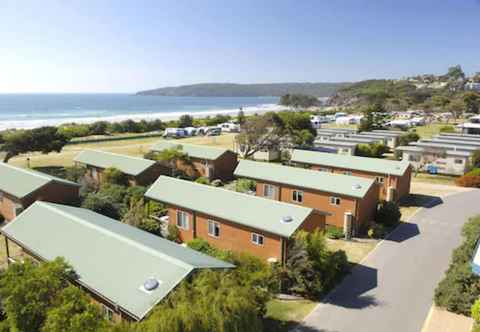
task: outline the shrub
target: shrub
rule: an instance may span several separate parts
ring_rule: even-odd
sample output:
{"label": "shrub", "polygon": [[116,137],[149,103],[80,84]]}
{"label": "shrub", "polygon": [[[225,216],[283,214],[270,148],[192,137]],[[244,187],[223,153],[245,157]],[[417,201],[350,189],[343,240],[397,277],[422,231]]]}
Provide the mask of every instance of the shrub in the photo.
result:
{"label": "shrub", "polygon": [[464,226],[462,230],[462,235],[464,239],[463,243],[457,248],[453,252],[450,265],[443,279],[438,285],[435,291],[435,301],[436,305],[458,314],[469,315],[473,304],[480,296],[480,278],[472,273],[471,262],[475,249],[477,241],[480,237],[480,217],[478,216],[469,220]]}
{"label": "shrub", "polygon": [[95,212],[106,216],[115,219],[120,219],[121,213],[119,208],[111,198],[111,197],[106,196],[96,193],[89,193],[82,204],[83,208],[89,209]]}
{"label": "shrub", "polygon": [[330,226],[330,225],[326,227],[325,233],[327,238],[334,239],[339,239],[344,237],[344,234],[342,229],[335,226]]}
{"label": "shrub", "polygon": [[78,183],[84,176],[86,172],[86,170],[84,167],[80,167],[74,166],[73,167],[69,167],[65,168],[65,175],[66,179]]}
{"label": "shrub", "polygon": [[255,191],[256,189],[256,183],[254,180],[246,179],[238,179],[236,182],[236,191],[239,192],[246,193],[250,191]]}
{"label": "shrub", "polygon": [[168,228],[168,234],[166,238],[171,241],[176,242],[180,242],[180,232],[178,228],[175,225],[169,224],[167,230]]}
{"label": "shrub", "polygon": [[385,228],[382,224],[375,224],[369,229],[367,233],[368,237],[373,238],[381,238],[385,237],[386,233]]}
{"label": "shrub", "polygon": [[375,143],[373,144],[359,144],[356,149],[355,154],[357,156],[369,157],[374,158],[382,158],[384,154],[388,152],[389,148],[385,145],[380,143]]}
{"label": "shrub", "polygon": [[456,185],[463,187],[467,187],[480,188],[480,175],[469,175],[469,173],[466,174],[460,177],[455,180]]}
{"label": "shrub", "polygon": [[449,125],[445,125],[440,128],[440,132],[443,133],[451,133],[455,132],[455,128],[453,126]]}
{"label": "shrub", "polygon": [[410,142],[415,142],[419,140],[420,139],[419,135],[415,132],[409,132],[400,136],[399,139],[398,145],[402,146],[409,145]]}
{"label": "shrub", "polygon": [[114,184],[126,186],[128,185],[128,177],[124,173],[119,170],[115,168],[108,168],[104,170],[103,175],[103,182],[107,184]]}
{"label": "shrub", "polygon": [[210,183],[209,179],[206,177],[198,177],[195,181],[195,182],[200,184],[209,185]]}
{"label": "shrub", "polygon": [[393,202],[387,202],[383,201],[378,206],[375,219],[376,223],[381,224],[385,226],[394,226],[400,222],[401,214],[400,210],[397,204]]}
{"label": "shrub", "polygon": [[475,321],[476,323],[480,323],[480,299],[477,299],[473,305],[472,304],[471,311],[471,316]]}

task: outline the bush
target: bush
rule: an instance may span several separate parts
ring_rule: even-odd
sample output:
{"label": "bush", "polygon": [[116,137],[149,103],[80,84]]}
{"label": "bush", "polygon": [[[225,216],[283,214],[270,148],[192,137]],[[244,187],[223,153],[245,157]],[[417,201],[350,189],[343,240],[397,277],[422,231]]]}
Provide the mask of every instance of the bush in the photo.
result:
{"label": "bush", "polygon": [[477,324],[480,323],[480,299],[477,299],[473,305],[472,304],[471,311],[471,316],[475,321]]}
{"label": "bush", "polygon": [[463,243],[457,248],[453,252],[450,265],[443,279],[438,285],[435,291],[435,304],[455,313],[466,315],[470,315],[472,306],[480,296],[480,278],[472,273],[471,263],[478,239],[480,238],[480,217],[478,216],[469,220],[464,226],[462,230],[462,235],[464,239]]}
{"label": "bush", "polygon": [[206,177],[198,177],[195,181],[195,182],[200,184],[209,185],[210,183],[209,179]]}
{"label": "bush", "polygon": [[375,224],[369,229],[367,233],[368,237],[372,238],[376,238],[376,239],[385,237],[386,233],[385,227],[381,224]]}
{"label": "bush", "polygon": [[400,146],[404,146],[409,145],[410,142],[415,142],[419,140],[420,139],[419,135],[415,132],[409,132],[404,134],[399,137],[398,145]]}
{"label": "bush", "polygon": [[325,233],[327,238],[332,239],[339,239],[344,237],[344,234],[342,229],[335,226],[330,226],[330,225],[326,227]]}
{"label": "bush", "polygon": [[236,182],[236,188],[235,188],[237,192],[245,193],[256,190],[256,183],[254,180],[246,179],[238,179]]}
{"label": "bush", "polygon": [[455,180],[456,185],[463,187],[467,187],[480,188],[480,175],[468,175],[468,173],[460,177]]}
{"label": "bush", "polygon": [[383,158],[383,155],[389,151],[389,149],[386,145],[379,143],[375,143],[373,144],[359,144],[356,149],[355,154],[356,156],[360,156],[374,158]]}
{"label": "bush", "polygon": [[453,126],[449,125],[445,125],[440,128],[440,132],[443,133],[451,133],[455,132],[455,128]]}
{"label": "bush", "polygon": [[104,170],[103,175],[103,183],[108,184],[114,184],[118,185],[127,186],[129,181],[128,180],[128,176],[119,170],[115,168],[111,167],[113,168],[108,168]]}
{"label": "bush", "polygon": [[80,167],[74,166],[73,167],[69,167],[65,168],[65,175],[66,179],[71,181],[79,183],[82,178],[83,178],[86,172],[86,170],[84,167]]}
{"label": "bush", "polygon": [[121,213],[119,208],[112,199],[111,197],[102,195],[97,193],[89,193],[82,204],[83,208],[89,209],[95,212],[117,220],[120,219]]}
{"label": "bush", "polygon": [[180,242],[180,232],[178,228],[175,225],[169,224],[167,230],[168,228],[168,234],[166,238],[171,241],[176,242]]}
{"label": "bush", "polygon": [[383,201],[378,206],[375,219],[376,223],[381,224],[388,227],[390,226],[394,226],[400,222],[401,214],[400,210],[397,204],[393,202],[389,202]]}

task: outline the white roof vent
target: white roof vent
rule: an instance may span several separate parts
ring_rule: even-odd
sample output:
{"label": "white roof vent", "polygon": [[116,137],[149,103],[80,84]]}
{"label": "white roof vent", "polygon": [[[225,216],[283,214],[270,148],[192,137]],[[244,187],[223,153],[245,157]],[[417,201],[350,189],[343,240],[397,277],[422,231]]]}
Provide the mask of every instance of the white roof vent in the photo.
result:
{"label": "white roof vent", "polygon": [[359,184],[355,184],[351,187],[354,189],[358,190],[362,188],[363,187]]}
{"label": "white roof vent", "polygon": [[162,282],[153,277],[151,277],[146,280],[140,288],[143,291],[147,293],[153,292],[154,290],[158,288],[161,283]]}
{"label": "white roof vent", "polygon": [[293,221],[293,218],[290,216],[285,216],[281,218],[281,222],[284,223],[289,223]]}

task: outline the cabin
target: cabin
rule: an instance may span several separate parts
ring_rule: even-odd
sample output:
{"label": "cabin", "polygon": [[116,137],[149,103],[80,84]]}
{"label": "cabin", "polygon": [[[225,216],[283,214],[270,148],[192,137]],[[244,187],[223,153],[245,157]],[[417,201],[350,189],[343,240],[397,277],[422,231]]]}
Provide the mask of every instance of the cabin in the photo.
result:
{"label": "cabin", "polygon": [[180,233],[180,240],[185,243],[197,238],[202,238],[214,247],[225,250],[248,253],[270,262],[278,262],[285,263],[287,255],[287,244],[289,239],[299,230],[311,231],[324,229],[326,213],[322,211],[287,203],[273,201],[268,199],[170,177],[161,176],[147,192],[145,197],[164,204],[168,207],[168,223],[177,227]]}
{"label": "cabin", "polygon": [[397,201],[409,194],[410,188],[412,168],[408,162],[355,156],[342,155],[311,151],[301,150],[293,150],[291,158],[292,163],[314,170],[319,170],[333,173],[337,173],[373,179],[378,189],[380,200]]}
{"label": "cabin", "polygon": [[330,151],[334,153],[345,155],[354,155],[358,144],[354,142],[345,142],[330,140],[329,141],[315,140],[314,145],[316,149],[322,149],[325,151]]}
{"label": "cabin", "polygon": [[[106,318],[114,322],[127,321],[140,321],[182,281],[189,277],[196,271],[204,269],[228,269],[234,266],[146,232],[132,226],[85,209],[43,202],[37,202],[0,230],[5,237],[6,253],[9,264],[23,261],[27,257],[39,262],[51,261],[58,257],[63,257],[72,267],[78,277],[70,281],[91,296],[92,301],[102,307]],[[22,249],[23,255],[13,254],[11,243]]]}
{"label": "cabin", "polygon": [[205,177],[211,180],[219,179],[223,181],[227,181],[233,179],[233,173],[238,161],[238,155],[229,149],[189,144],[182,144],[165,141],[161,141],[150,148],[154,152],[160,152],[164,150],[180,147],[181,151],[189,156],[189,162],[177,161],[176,167],[192,177]]}
{"label": "cabin", "polygon": [[275,164],[242,160],[235,171],[235,177],[240,178],[248,178],[256,181],[256,195],[274,200],[286,202],[326,212],[326,224],[341,228],[353,227],[353,232],[360,232],[374,220],[378,202],[378,191],[373,179],[349,175],[337,174]]}
{"label": "cabin", "polygon": [[109,168],[116,168],[128,177],[129,184],[133,186],[138,185],[147,186],[154,182],[160,175],[168,173],[168,169],[164,166],[154,161],[146,159],[108,152],[93,150],[84,150],[75,157],[74,161],[76,164],[85,166],[87,170],[86,175],[89,178],[98,185],[102,183],[104,179],[104,171]]}
{"label": "cabin", "polygon": [[36,201],[44,201],[56,203],[71,204],[78,202],[80,185],[70,181],[28,169],[19,168],[5,163],[0,163],[0,213],[7,222],[11,221],[25,209]]}
{"label": "cabin", "polygon": [[376,136],[384,138],[385,142],[385,145],[392,149],[396,148],[399,144],[400,137],[403,133],[399,131],[395,131],[391,130],[392,131],[382,130],[375,130],[367,132],[362,132],[359,134],[368,137]]}

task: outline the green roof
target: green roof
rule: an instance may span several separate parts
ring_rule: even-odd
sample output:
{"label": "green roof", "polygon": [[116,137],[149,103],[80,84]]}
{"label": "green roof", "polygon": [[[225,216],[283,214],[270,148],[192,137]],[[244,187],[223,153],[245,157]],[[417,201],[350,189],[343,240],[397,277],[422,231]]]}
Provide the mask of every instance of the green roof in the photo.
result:
{"label": "green roof", "polygon": [[159,152],[168,149],[174,148],[179,146],[182,148],[182,152],[186,153],[189,156],[195,158],[209,160],[215,160],[217,159],[229,150],[228,149],[206,146],[200,145],[186,144],[182,144],[166,141],[165,140],[159,142],[152,146],[152,151]]}
{"label": "green roof", "polygon": [[363,198],[373,184],[374,180],[360,177],[318,171],[263,162],[258,162],[246,160],[241,160],[234,173],[238,177],[243,177],[283,184],[325,192],[339,194],[359,198]]}
{"label": "green roof", "polygon": [[[62,256],[74,269],[79,277],[78,282],[98,293],[120,307],[136,319],[141,319],[181,281],[195,269],[206,268],[230,268],[234,266],[195,251],[123,223],[85,209],[43,202],[37,202],[4,227],[1,232],[48,262]],[[150,292],[146,291],[142,286],[149,277],[159,280],[159,287]]]}
{"label": "green roof", "polygon": [[84,164],[97,167],[104,169],[113,167],[128,175],[137,176],[141,174],[154,165],[155,161],[150,160],[107,152],[94,150],[84,150],[75,157],[74,161]]}
{"label": "green roof", "polygon": [[78,184],[64,179],[28,169],[24,169],[0,162],[0,190],[17,198],[23,198],[29,195],[48,184],[55,182],[75,186],[79,186]]}
{"label": "green roof", "polygon": [[290,161],[295,162],[308,164],[342,168],[382,174],[387,174],[397,176],[402,176],[409,167],[409,163],[404,161],[398,161],[364,157],[335,154],[321,152],[302,150],[294,150]]}
{"label": "green roof", "polygon": [[[161,176],[146,193],[146,197],[162,202],[190,210],[200,212],[215,217],[285,237],[290,237],[313,211],[312,209],[255,196],[178,179],[165,176]],[[284,217],[292,217],[290,222],[281,222]]]}

